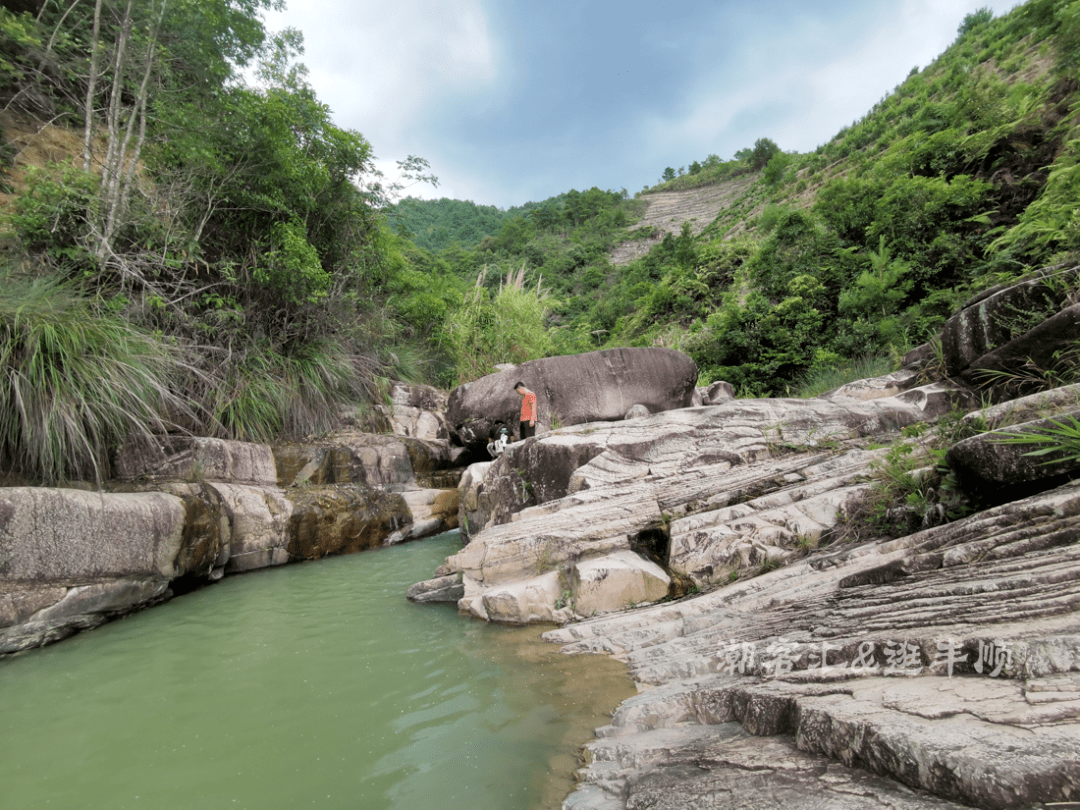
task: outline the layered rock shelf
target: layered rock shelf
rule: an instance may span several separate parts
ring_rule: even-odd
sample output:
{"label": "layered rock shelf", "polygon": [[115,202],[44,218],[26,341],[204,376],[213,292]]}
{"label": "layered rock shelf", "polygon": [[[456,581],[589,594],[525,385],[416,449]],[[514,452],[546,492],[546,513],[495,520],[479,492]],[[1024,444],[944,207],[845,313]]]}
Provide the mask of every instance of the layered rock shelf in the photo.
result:
{"label": "layered rock shelf", "polygon": [[[858,768],[962,805],[997,808],[1026,808],[1076,800],[1080,788],[1080,485],[1071,485],[904,538],[827,552],[692,600],[574,624],[546,634],[569,652],[605,652],[626,661],[644,691],[623,705],[589,749],[592,761],[568,807],[688,807],[709,794],[751,797],[755,790],[810,791],[816,804],[792,799],[791,807],[833,807],[835,785],[826,772],[871,806],[951,807],[913,793],[896,805],[892,794],[834,767]],[[755,770],[755,787],[734,779],[743,770]],[[754,745],[749,736],[777,738]],[[689,768],[695,772],[692,780],[677,778]]]}
{"label": "layered rock shelf", "polygon": [[274,446],[197,437],[169,437],[123,447],[114,461],[117,477],[95,492],[90,488],[0,487],[0,655],[40,646],[229,575],[430,536],[458,526],[458,451],[446,441],[445,394],[432,413],[430,391],[411,394],[401,385],[383,417],[399,434],[372,434],[348,426],[323,439]]}
{"label": "layered rock shelf", "polygon": [[[511,445],[499,460],[469,466],[460,484],[460,520],[469,543],[409,594],[419,601],[455,601],[464,614],[491,621],[555,623],[544,636],[570,654],[607,654],[625,662],[640,689],[587,746],[578,788],[563,803],[566,810],[637,810],[641,808],[1035,808],[1080,806],[1080,479],[1080,465],[1070,452],[1032,458],[1027,440],[1080,418],[1080,387],[1070,386],[1025,396],[1025,385],[998,387],[999,404],[982,407],[977,383],[1039,351],[1054,351],[1080,338],[1068,299],[1053,299],[1057,287],[1038,280],[982,294],[946,325],[941,355],[920,349],[900,373],[852,384],[812,400],[732,400],[723,387],[696,391],[693,406],[620,421],[587,421]],[[999,315],[1033,300],[1056,313],[1024,333],[1001,326]],[[888,504],[878,497],[889,478],[903,478],[917,495]]]}
{"label": "layered rock shelf", "polygon": [[[457,599],[460,610],[491,621],[563,623],[544,636],[570,653],[603,653],[625,661],[640,690],[588,746],[580,784],[563,806],[572,810],[687,807],[902,808],[1073,806],[1080,792],[1080,481],[1053,485],[1062,470],[999,462],[1044,480],[1042,491],[895,539],[828,541],[844,523],[846,506],[869,489],[897,432],[971,402],[963,390],[941,385],[907,388],[895,379],[860,385],[818,401],[757,400],[668,412],[637,421],[570,427],[514,447],[498,462],[471,467],[461,483],[461,509],[472,541],[437,572],[452,589],[430,599]],[[1009,403],[1016,418],[1076,407],[1075,390],[1058,391]],[[1004,406],[968,414],[991,427],[1000,420]],[[1011,448],[981,435],[999,455]]]}

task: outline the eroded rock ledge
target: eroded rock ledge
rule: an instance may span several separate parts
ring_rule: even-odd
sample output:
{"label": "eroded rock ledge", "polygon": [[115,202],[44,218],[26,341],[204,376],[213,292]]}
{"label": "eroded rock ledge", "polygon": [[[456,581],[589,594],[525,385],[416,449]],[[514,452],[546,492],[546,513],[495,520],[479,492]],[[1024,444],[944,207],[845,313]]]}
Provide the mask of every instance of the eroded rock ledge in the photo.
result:
{"label": "eroded rock ledge", "polygon": [[[815,547],[835,529],[848,504],[862,495],[900,429],[972,403],[964,391],[940,384],[913,388],[914,374],[900,374],[811,401],[758,400],[673,411],[627,422],[578,425],[520,443],[498,461],[471,467],[460,484],[462,518],[471,542],[437,571],[437,579],[413,587],[431,599],[456,599],[463,612],[493,621],[562,623],[544,636],[570,653],[606,653],[626,662],[641,694],[625,702],[588,747],[579,787],[563,804],[570,810],[635,810],[639,808],[1038,808],[1080,802],[1080,483],[1068,481],[1076,466],[1022,464],[1024,448],[1002,446],[999,434],[986,434],[949,453],[969,481],[994,480],[993,497],[972,515],[902,537]],[[969,414],[965,419],[998,428],[1006,407],[1013,420],[1076,412],[1076,389],[1068,389]],[[706,593],[648,606],[666,586],[668,598],[699,588]],[[997,459],[980,479],[971,478],[984,456]],[[1022,433],[1047,424],[1036,420],[1007,428]]]}
{"label": "eroded rock ledge", "polygon": [[436,577],[459,576],[465,589],[459,608],[481,618],[508,622],[553,621],[561,623],[664,598],[676,582],[682,588],[714,585],[758,567],[791,559],[835,524],[840,508],[863,489],[872,463],[883,451],[870,449],[873,438],[939,415],[967,394],[938,383],[871,400],[838,397],[830,400],[737,400],[722,405],[676,410],[626,422],[577,425],[515,445],[495,463],[471,466],[460,486],[462,523],[471,541],[436,572]]}
{"label": "eroded rock ledge", "polygon": [[405,435],[378,435],[347,427],[322,440],[273,446],[197,437],[173,437],[124,448],[114,463],[119,477],[99,493],[74,488],[0,487],[0,656],[47,644],[226,575],[369,548],[432,535],[458,526],[458,451],[448,446],[443,416],[423,410],[434,395],[422,390],[409,399],[400,391],[386,418]]}
{"label": "eroded rock ledge", "polygon": [[[1042,803],[1077,801],[1080,785],[1080,485],[1073,484],[909,537],[825,554],[691,600],[579,623],[545,634],[568,652],[606,652],[626,661],[644,691],[621,706],[614,719],[589,746],[592,762],[582,773],[584,783],[566,807],[695,807],[702,796],[731,790],[732,771],[751,754],[766,762],[756,780],[783,792],[794,782],[813,793],[813,801],[792,800],[791,807],[831,807],[834,773],[823,787],[820,756],[965,805],[992,808],[1030,808]],[[936,800],[908,797],[902,802],[861,782],[857,792],[874,806],[937,807]],[[692,781],[669,777],[680,762],[695,768]],[[747,742],[746,734],[779,738],[759,746]],[[649,803],[660,787],[664,801]],[[856,778],[841,771],[841,782]]]}

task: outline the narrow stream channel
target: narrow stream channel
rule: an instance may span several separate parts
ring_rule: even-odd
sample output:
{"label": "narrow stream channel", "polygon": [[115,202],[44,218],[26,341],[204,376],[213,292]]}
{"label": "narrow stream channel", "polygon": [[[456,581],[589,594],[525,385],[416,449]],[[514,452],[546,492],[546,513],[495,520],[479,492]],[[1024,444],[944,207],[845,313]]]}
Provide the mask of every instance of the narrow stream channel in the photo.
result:
{"label": "narrow stream channel", "polygon": [[268,810],[291,808],[529,810],[556,808],[571,788],[577,749],[634,689],[621,664],[598,656],[566,656],[539,640],[540,629],[496,627],[459,616],[452,606],[416,606],[404,600],[406,586],[425,577],[461,543],[453,534],[411,544],[238,576],[52,646],[0,660],[0,808]]}

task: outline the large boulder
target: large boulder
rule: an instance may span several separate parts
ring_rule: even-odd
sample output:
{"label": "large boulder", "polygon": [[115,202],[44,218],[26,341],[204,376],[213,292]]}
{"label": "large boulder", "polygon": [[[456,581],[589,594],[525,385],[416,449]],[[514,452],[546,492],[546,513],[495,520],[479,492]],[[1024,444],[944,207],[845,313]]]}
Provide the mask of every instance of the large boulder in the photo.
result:
{"label": "large boulder", "polygon": [[1080,268],[1051,268],[1032,279],[987,290],[975,297],[947,321],[942,333],[942,351],[946,371],[974,385],[985,384],[997,374],[1014,374],[1031,368],[1050,369],[1055,365],[1057,352],[1072,346],[1080,336],[1080,305],[1070,303],[1066,295],[1069,285],[1075,281]]}
{"label": "large boulder", "polygon": [[1078,461],[1060,447],[1053,452],[1034,456],[1029,454],[1047,450],[1051,445],[1026,441],[1030,437],[1047,436],[1047,431],[1060,430],[1062,426],[1070,428],[1077,423],[1080,412],[1075,410],[1060,417],[1023,422],[997,431],[982,433],[959,442],[949,449],[947,459],[949,466],[956,472],[965,491],[987,500],[1013,500],[1020,494],[1048,488],[1066,474],[1074,473],[1080,466]]}
{"label": "large boulder", "polygon": [[56,641],[83,629],[94,627],[164,596],[171,579],[188,573],[189,555],[184,554],[186,509],[181,498],[162,493],[97,493],[71,489],[13,487],[0,489],[0,655]]}
{"label": "large boulder", "polygon": [[522,399],[513,390],[515,383],[521,381],[536,394],[538,402],[538,432],[558,427],[588,422],[621,420],[634,405],[642,405],[653,413],[692,406],[698,372],[694,361],[681,352],[660,348],[619,348],[583,354],[534,360],[458,387],[450,394],[447,410],[449,429],[461,445],[480,448],[486,445],[493,430],[502,425],[518,426]]}
{"label": "large boulder", "polygon": [[83,582],[95,579],[127,576],[167,579],[186,573],[176,568],[183,535],[185,511],[180,498],[161,493],[97,493],[71,489],[15,487],[0,489],[0,575],[3,579],[30,582]]}

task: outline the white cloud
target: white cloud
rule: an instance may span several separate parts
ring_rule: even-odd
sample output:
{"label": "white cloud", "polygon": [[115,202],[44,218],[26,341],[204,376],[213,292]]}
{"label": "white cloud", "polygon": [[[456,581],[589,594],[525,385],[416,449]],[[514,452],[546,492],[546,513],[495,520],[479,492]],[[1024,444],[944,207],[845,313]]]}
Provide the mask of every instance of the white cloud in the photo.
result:
{"label": "white cloud", "polygon": [[406,153],[409,145],[400,143],[421,112],[449,96],[477,92],[493,86],[497,73],[494,44],[479,0],[467,0],[451,4],[437,0],[410,0],[406,2],[356,2],[345,4],[314,0],[291,0],[285,13],[268,13],[265,20],[270,31],[290,26],[304,31],[306,51],[303,61],[310,68],[310,79],[320,98],[332,108],[337,125],[361,131],[373,144],[378,155]]}
{"label": "white cloud", "polygon": [[[986,4],[999,16],[1014,6],[1015,0],[903,0],[889,10],[862,38],[853,41],[837,28],[819,27],[771,34],[770,47],[745,48],[739,68],[739,77],[712,75],[700,87],[714,88],[711,92],[696,91],[697,102],[680,120],[654,120],[648,127],[647,141],[663,146],[667,154],[683,154],[688,161],[730,147],[730,151],[750,145],[756,137],[769,136],[786,150],[808,151],[832,138],[840,129],[866,114],[875,103],[904,80],[913,66],[925,67],[942,53],[956,37],[957,26],[965,15]],[[837,42],[831,55],[809,59],[810,41],[821,47],[830,36]],[[742,140],[731,142],[748,119],[766,122],[752,134],[743,133]]]}
{"label": "white cloud", "polygon": [[[809,151],[861,116],[905,77],[913,65],[925,66],[949,45],[963,16],[986,4],[998,15],[1008,12],[1015,0],[899,0],[875,2],[856,12],[809,10],[762,26],[760,11],[730,15],[719,4],[715,42],[702,44],[700,36],[671,44],[672,48],[694,48],[696,71],[662,87],[648,82],[649,63],[627,43],[608,57],[629,69],[646,71],[628,92],[640,94],[640,101],[611,124],[582,103],[580,84],[568,81],[542,88],[545,104],[557,90],[559,110],[543,119],[530,115],[531,126],[521,134],[522,104],[532,104],[528,55],[546,39],[525,30],[510,38],[505,19],[501,36],[485,15],[482,0],[399,0],[389,3],[366,0],[291,0],[288,13],[267,15],[268,28],[297,27],[305,33],[310,80],[340,126],[358,130],[371,142],[388,176],[397,172],[393,161],[415,153],[430,159],[440,187],[416,186],[405,192],[420,197],[448,197],[509,205],[588,185],[637,188],[643,180],[654,183],[665,165],[678,166],[714,153],[726,158],[765,135],[789,150]],[[556,50],[547,58],[568,59],[566,52]],[[521,159],[509,146],[522,141]],[[543,14],[566,14],[554,7]]]}

